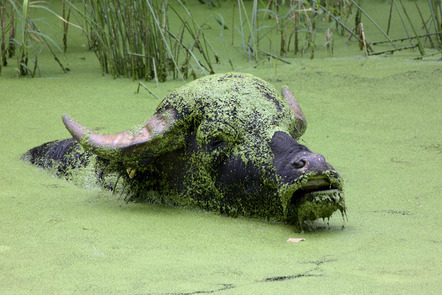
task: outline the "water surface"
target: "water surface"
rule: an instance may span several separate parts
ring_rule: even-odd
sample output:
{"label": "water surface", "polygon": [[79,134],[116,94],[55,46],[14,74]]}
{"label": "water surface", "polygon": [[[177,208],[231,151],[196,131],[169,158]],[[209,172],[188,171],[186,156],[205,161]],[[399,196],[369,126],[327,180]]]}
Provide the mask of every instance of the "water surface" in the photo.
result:
{"label": "water surface", "polygon": [[[416,62],[414,53],[368,58],[353,52],[345,58],[335,57],[293,60],[291,65],[264,63],[256,68],[248,62],[238,63],[236,70],[252,73],[277,86],[288,85],[295,94],[307,118],[308,128],[302,140],[309,148],[324,155],[343,177],[348,208],[348,221],[343,229],[339,213],[332,217],[329,228],[322,221],[315,232],[298,233],[290,226],[146,204],[125,204],[120,196],[102,191],[81,189],[18,160],[27,149],[45,142],[69,137],[61,121],[61,114],[68,113],[83,123],[104,133],[121,131],[145,120],[152,114],[158,101],[146,92],[135,94],[137,82],[102,76],[94,55],[79,45],[73,47],[68,61],[73,73],[61,74],[48,57],[41,62],[43,76],[33,79],[15,79],[13,69],[3,69],[0,83],[0,294],[240,294],[384,294],[439,293],[442,280],[441,220],[442,168],[441,100],[442,68],[434,59]],[[185,82],[171,81],[160,85],[148,84],[160,98]],[[306,238],[302,243],[286,243],[288,238]],[[229,71],[229,67],[219,66],[218,72]]]}

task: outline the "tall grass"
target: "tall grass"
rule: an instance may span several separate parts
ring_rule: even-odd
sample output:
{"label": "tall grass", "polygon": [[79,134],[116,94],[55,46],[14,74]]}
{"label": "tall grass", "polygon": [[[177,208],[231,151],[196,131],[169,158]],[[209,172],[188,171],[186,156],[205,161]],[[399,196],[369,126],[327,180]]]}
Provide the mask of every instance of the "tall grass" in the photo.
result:
{"label": "tall grass", "polygon": [[[214,73],[213,64],[219,62],[219,58],[192,14],[182,0],[64,0],[56,7],[61,9],[59,16],[43,1],[15,0],[0,0],[0,72],[15,57],[18,76],[35,75],[39,70],[39,54],[44,50],[49,50],[64,72],[68,70],[62,65],[61,58],[67,49],[68,26],[71,13],[75,13],[86,36],[100,63],[103,73],[109,73],[114,77],[129,77],[136,79],[163,81],[169,78],[185,78]],[[385,28],[364,10],[362,0],[224,0],[199,0],[210,9],[224,5],[232,5],[231,27],[225,20],[229,16],[217,13],[216,21],[221,25],[221,39],[225,29],[232,29],[232,45],[239,46],[245,58],[259,62],[263,56],[287,63],[286,57],[301,55],[314,58],[318,46],[325,46],[329,55],[333,55],[336,36],[345,36],[358,42],[365,55],[391,53],[401,50],[417,49],[421,57],[427,55],[427,47],[436,48],[440,54],[442,47],[442,13],[441,0],[426,0],[416,1],[392,0],[388,3],[381,3],[390,14]],[[62,28],[63,38],[61,47],[39,28],[35,16],[37,9],[46,11],[63,21]],[[404,36],[393,39],[390,35],[390,28],[393,20],[401,23],[404,29]],[[373,35],[364,31],[368,24],[379,31],[383,39],[369,42]],[[387,45],[391,48],[374,51],[375,45]],[[420,19],[411,19],[411,12]],[[409,43],[405,46],[399,44],[405,41]]]}
{"label": "tall grass", "polygon": [[[234,5],[232,21],[233,25],[241,37],[243,53],[247,58],[257,60],[260,54],[284,57],[291,53],[304,55],[309,54],[313,59],[318,40],[326,40],[322,45],[326,46],[331,55],[333,51],[334,41],[334,34],[343,35],[346,29],[359,39],[344,23],[352,12],[352,6],[349,1],[343,0],[329,1],[297,0],[283,1],[271,0],[264,4],[260,1],[254,0],[251,8],[247,9],[243,0],[232,1]],[[279,36],[278,53],[271,52],[276,47],[271,43],[275,34]],[[269,44],[269,49],[263,49],[261,44]],[[238,9],[235,15],[235,5]],[[324,38],[317,36],[321,34]]]}
{"label": "tall grass", "polygon": [[[407,9],[402,0],[391,0],[390,4],[388,24],[387,25],[386,34],[389,42],[383,41],[373,42],[372,45],[377,45],[389,43],[395,48],[392,49],[370,53],[373,55],[377,55],[387,53],[392,53],[396,51],[400,51],[406,49],[413,49],[417,48],[421,56],[422,57],[426,55],[424,40],[429,40],[429,47],[437,49],[440,53],[442,49],[442,26],[441,17],[442,15],[441,0],[433,0],[421,1],[428,6],[427,8],[428,16],[423,13],[421,8],[422,4],[419,5],[417,1],[414,1],[416,9],[420,18],[421,23],[412,20],[409,15],[410,9]],[[392,40],[388,37],[391,22],[394,17],[398,17],[400,19],[406,35],[405,37]],[[411,45],[399,47],[396,43],[408,40]],[[424,30],[424,35],[419,31]]]}
{"label": "tall grass", "polygon": [[[290,54],[297,55],[304,55],[308,54],[310,58],[314,58],[317,46],[325,46],[329,55],[333,54],[335,36],[348,34],[348,40],[355,39],[359,44],[361,50],[367,55],[381,54],[386,52],[374,52],[372,45],[389,43],[393,48],[388,52],[393,52],[405,49],[418,48],[421,56],[425,55],[424,45],[420,33],[419,23],[409,17],[410,8],[407,9],[402,0],[391,0],[390,13],[387,29],[382,29],[381,24],[375,21],[373,17],[363,9],[363,0],[336,0],[332,1],[322,0],[271,0],[264,2],[254,0],[248,3],[242,0],[232,0],[233,6],[232,26],[237,30],[231,34],[239,33],[241,40],[241,45],[244,56],[249,59],[257,60],[259,55],[284,57]],[[421,15],[422,25],[428,33],[423,36],[429,39],[433,47],[441,48],[442,27],[441,22],[441,0],[425,0],[428,7],[429,15],[422,15],[418,2],[414,1],[417,9]],[[392,40],[389,35],[389,29],[393,12],[393,7],[395,7],[410,42],[410,46],[398,47],[396,40]],[[367,33],[364,28],[364,22],[368,22],[382,34],[386,41],[369,43]],[[275,35],[279,36],[278,45],[274,46]],[[267,49],[263,49],[263,44],[269,44]],[[235,38],[232,35],[232,43]]]}
{"label": "tall grass", "polygon": [[41,1],[32,2],[27,0],[20,1],[14,0],[5,0],[1,2],[0,11],[1,37],[0,55],[1,53],[0,73],[2,66],[8,65],[8,59],[16,56],[17,70],[17,76],[24,76],[28,75],[34,77],[39,68],[38,65],[38,56],[44,48],[48,49],[51,53],[56,61],[64,72],[69,71],[63,65],[59,57],[56,52],[62,52],[59,46],[47,35],[41,32],[34,18],[31,16],[34,9],[40,9],[48,11],[53,14],[56,14],[46,6],[41,5]]}
{"label": "tall grass", "polygon": [[[179,0],[175,1],[173,7],[167,0],[105,0],[101,1],[89,0],[82,0],[82,7],[68,1],[73,9],[83,19],[83,27],[89,41],[90,48],[94,50],[99,60],[103,73],[109,73],[114,77],[130,77],[137,79],[164,81],[169,77],[175,78],[180,77],[184,79],[190,75],[196,77],[198,72],[204,74],[213,73],[211,54],[217,59],[216,54],[206,39],[202,30],[198,25],[190,12]],[[179,20],[180,24],[177,32],[173,32],[169,24],[169,17],[174,17]]]}

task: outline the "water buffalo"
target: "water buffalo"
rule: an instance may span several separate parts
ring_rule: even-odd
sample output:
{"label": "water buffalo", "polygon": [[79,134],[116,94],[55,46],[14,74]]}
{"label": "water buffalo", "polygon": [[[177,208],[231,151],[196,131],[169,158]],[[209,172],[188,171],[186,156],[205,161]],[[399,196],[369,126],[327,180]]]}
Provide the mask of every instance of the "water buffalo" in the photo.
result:
{"label": "water buffalo", "polygon": [[67,115],[63,115],[63,122],[73,138],[46,143],[30,150],[23,156],[25,160],[49,170],[57,175],[87,187],[96,186],[125,193],[127,200],[144,200],[149,202],[194,209],[198,208],[231,216],[255,217],[301,225],[305,221],[328,218],[338,209],[344,217],[345,209],[341,178],[331,165],[327,163],[323,156],[312,152],[296,140],[306,131],[306,121],[302,111],[289,88],[283,87],[281,96],[269,83],[251,75],[239,73],[228,73],[203,77],[176,89],[162,100],[152,118],[133,128],[116,134],[100,135],[82,126]]}

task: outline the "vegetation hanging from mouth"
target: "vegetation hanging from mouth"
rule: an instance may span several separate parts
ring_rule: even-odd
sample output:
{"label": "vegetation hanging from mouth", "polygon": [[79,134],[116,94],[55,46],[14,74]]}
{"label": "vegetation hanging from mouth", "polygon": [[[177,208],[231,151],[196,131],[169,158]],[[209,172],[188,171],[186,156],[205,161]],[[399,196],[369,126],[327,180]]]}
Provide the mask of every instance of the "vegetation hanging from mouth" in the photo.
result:
{"label": "vegetation hanging from mouth", "polygon": [[[345,221],[346,209],[344,196],[342,179],[332,170],[328,170],[320,173],[314,172],[303,174],[294,184],[285,184],[280,190],[280,196],[286,223],[297,224],[302,230],[304,222],[314,221],[318,219],[329,219],[335,212],[339,210]],[[315,186],[310,184],[315,182]]]}
{"label": "vegetation hanging from mouth", "polygon": [[301,229],[305,221],[313,221],[321,218],[329,220],[333,213],[339,210],[340,211],[344,221],[346,216],[346,209],[344,197],[342,190],[332,189],[333,190],[318,191],[314,192],[306,193],[302,201],[297,204],[296,209],[296,216],[297,220],[292,220],[292,222],[297,222]]}

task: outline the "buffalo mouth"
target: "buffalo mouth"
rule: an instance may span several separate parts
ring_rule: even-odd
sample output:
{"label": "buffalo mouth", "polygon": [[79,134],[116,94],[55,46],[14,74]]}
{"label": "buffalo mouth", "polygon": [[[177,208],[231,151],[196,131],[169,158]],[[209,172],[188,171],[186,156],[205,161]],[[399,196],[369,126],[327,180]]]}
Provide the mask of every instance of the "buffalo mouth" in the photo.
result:
{"label": "buffalo mouth", "polygon": [[334,212],[339,211],[345,221],[346,209],[342,185],[342,181],[336,173],[327,172],[318,174],[305,175],[294,184],[288,186],[283,197],[283,202],[285,198],[284,212],[286,217],[286,221],[291,224],[296,224],[302,229],[304,224],[318,219],[329,220]]}

